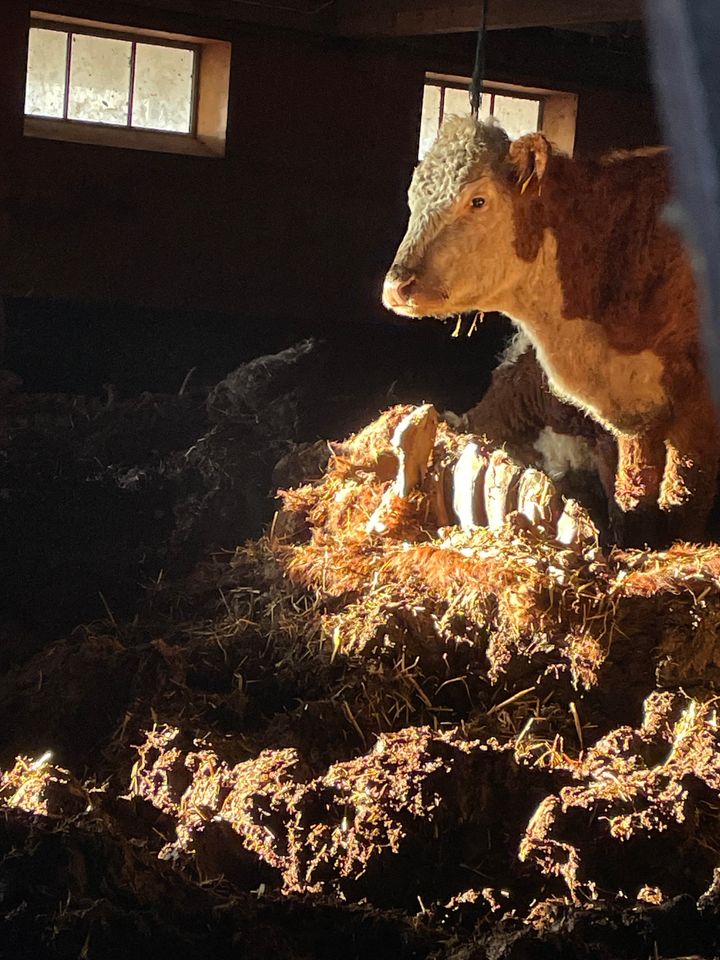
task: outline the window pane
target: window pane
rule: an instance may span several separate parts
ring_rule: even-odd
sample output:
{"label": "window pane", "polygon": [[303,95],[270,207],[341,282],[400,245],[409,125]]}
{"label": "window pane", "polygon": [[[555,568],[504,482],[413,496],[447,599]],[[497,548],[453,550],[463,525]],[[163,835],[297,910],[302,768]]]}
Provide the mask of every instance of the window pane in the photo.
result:
{"label": "window pane", "polygon": [[469,95],[467,89],[458,89],[449,87],[445,89],[444,115],[455,115],[464,116],[470,113]]}
{"label": "window pane", "polygon": [[139,43],[136,50],[135,86],[134,90],[132,126],[190,133],[194,55],[192,50]]}
{"label": "window pane", "polygon": [[540,101],[536,100],[496,95],[494,105],[494,114],[511,139],[515,139],[527,133],[538,130],[539,109]]}
{"label": "window pane", "polygon": [[72,46],[68,116],[72,119],[122,125],[127,123],[129,97],[131,45],[128,41],[78,34],[72,36]]}
{"label": "window pane", "polygon": [[67,34],[59,31],[34,28],[30,29],[29,41],[25,108],[25,114],[49,117],[62,117],[63,113],[66,70]]}
{"label": "window pane", "polygon": [[425,155],[437,136],[439,124],[440,96],[440,87],[433,85],[425,85],[424,90],[422,106],[419,152],[420,159]]}
{"label": "window pane", "polygon": [[[470,102],[468,89],[447,87],[445,90],[444,111],[444,115],[449,115],[467,116],[470,112]],[[487,92],[483,92],[479,114],[480,119],[490,117],[491,94]]]}

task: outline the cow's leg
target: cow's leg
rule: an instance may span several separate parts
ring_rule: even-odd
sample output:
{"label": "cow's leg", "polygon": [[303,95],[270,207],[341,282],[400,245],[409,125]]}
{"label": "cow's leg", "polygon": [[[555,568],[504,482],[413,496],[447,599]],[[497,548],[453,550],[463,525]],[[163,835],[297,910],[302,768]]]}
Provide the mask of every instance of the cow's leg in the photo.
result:
{"label": "cow's leg", "polygon": [[615,499],[619,506],[626,512],[648,505],[657,504],[665,465],[666,453],[663,437],[660,430],[636,435],[619,435],[618,440],[618,463],[615,482]]}
{"label": "cow's leg", "polygon": [[599,479],[608,504],[613,502],[615,494],[615,484],[618,468],[618,445],[616,437],[608,431],[599,432],[595,447],[595,452]]}
{"label": "cow's leg", "polygon": [[610,519],[613,532],[620,545],[626,546],[647,544],[653,546],[661,545],[666,537],[666,518],[660,510],[658,503],[666,457],[666,450],[661,430],[636,435],[619,435],[617,439],[617,468],[615,478],[614,498],[611,502]]}
{"label": "cow's leg", "polygon": [[714,409],[709,399],[705,399],[672,423],[666,439],[667,458],[664,476],[662,481],[659,501],[662,509],[667,512],[669,523],[669,533],[671,540],[701,541],[705,536],[707,520],[715,497],[720,456],[720,442]]}

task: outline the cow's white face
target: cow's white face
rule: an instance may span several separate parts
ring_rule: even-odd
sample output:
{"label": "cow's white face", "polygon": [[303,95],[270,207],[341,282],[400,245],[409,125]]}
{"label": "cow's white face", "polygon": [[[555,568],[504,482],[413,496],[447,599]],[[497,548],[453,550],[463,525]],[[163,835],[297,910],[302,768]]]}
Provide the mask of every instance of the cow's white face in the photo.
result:
{"label": "cow's white face", "polygon": [[428,316],[445,317],[467,311],[502,309],[507,290],[513,288],[524,265],[514,250],[513,204],[509,187],[494,175],[479,173],[444,206],[429,213],[424,203],[411,199],[411,211],[407,231],[386,278],[383,291],[383,304],[401,315],[413,317]]}
{"label": "cow's white face", "polygon": [[508,297],[527,269],[527,263],[518,256],[515,248],[514,203],[521,189],[515,168],[508,155],[510,143],[504,131],[493,123],[482,123],[470,118],[451,118],[442,127],[437,141],[415,171],[408,195],[410,214],[407,230],[384,282],[383,303],[389,309],[409,317],[431,316],[445,317],[471,310],[507,310]]}

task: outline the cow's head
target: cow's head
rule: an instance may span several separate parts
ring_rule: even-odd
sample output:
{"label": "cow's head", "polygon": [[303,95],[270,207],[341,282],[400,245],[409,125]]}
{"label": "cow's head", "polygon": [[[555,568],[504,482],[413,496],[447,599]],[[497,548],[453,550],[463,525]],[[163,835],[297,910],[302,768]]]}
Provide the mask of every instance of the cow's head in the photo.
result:
{"label": "cow's head", "polygon": [[531,134],[511,144],[505,132],[493,121],[481,122],[471,118],[451,117],[442,125],[437,140],[414,172],[408,195],[410,214],[407,230],[384,282],[383,305],[403,315],[444,317],[470,310],[501,310],[528,264],[518,256],[515,245],[515,206],[528,184],[535,179],[533,194],[545,172],[551,147],[541,134]]}

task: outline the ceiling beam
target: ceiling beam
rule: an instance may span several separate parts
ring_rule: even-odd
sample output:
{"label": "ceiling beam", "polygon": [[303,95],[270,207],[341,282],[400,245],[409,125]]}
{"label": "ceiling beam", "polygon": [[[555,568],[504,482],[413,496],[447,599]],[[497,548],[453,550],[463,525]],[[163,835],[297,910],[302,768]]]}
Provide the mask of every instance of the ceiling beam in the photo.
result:
{"label": "ceiling beam", "polygon": [[[386,0],[339,0],[335,9],[336,33],[347,36],[377,35],[390,36],[407,36],[440,33],[466,32],[478,29],[482,15],[482,0],[395,0],[391,3]],[[546,26],[551,27],[576,26],[595,23],[642,20],[644,0],[488,0],[488,29],[509,29]]]}
{"label": "ceiling beam", "polygon": [[[164,11],[214,22],[261,24],[317,33],[347,36],[406,36],[469,32],[477,30],[481,18],[482,0],[122,0],[121,6],[143,8],[158,12]],[[488,0],[488,26],[491,30],[541,26],[580,27],[584,24],[641,20],[644,0]],[[91,18],[100,14],[107,0],[47,0],[43,9]]]}
{"label": "ceiling beam", "polygon": [[[333,32],[328,23],[328,15],[333,6],[331,0],[123,0],[123,5],[131,7],[150,8],[153,12],[160,11],[208,21],[265,25],[314,32]],[[72,11],[79,5],[84,9],[101,6],[100,0],[75,0]],[[68,0],[48,0],[43,8],[50,6],[51,12],[58,8],[63,8]],[[100,15],[100,10],[96,10],[96,15]]]}

